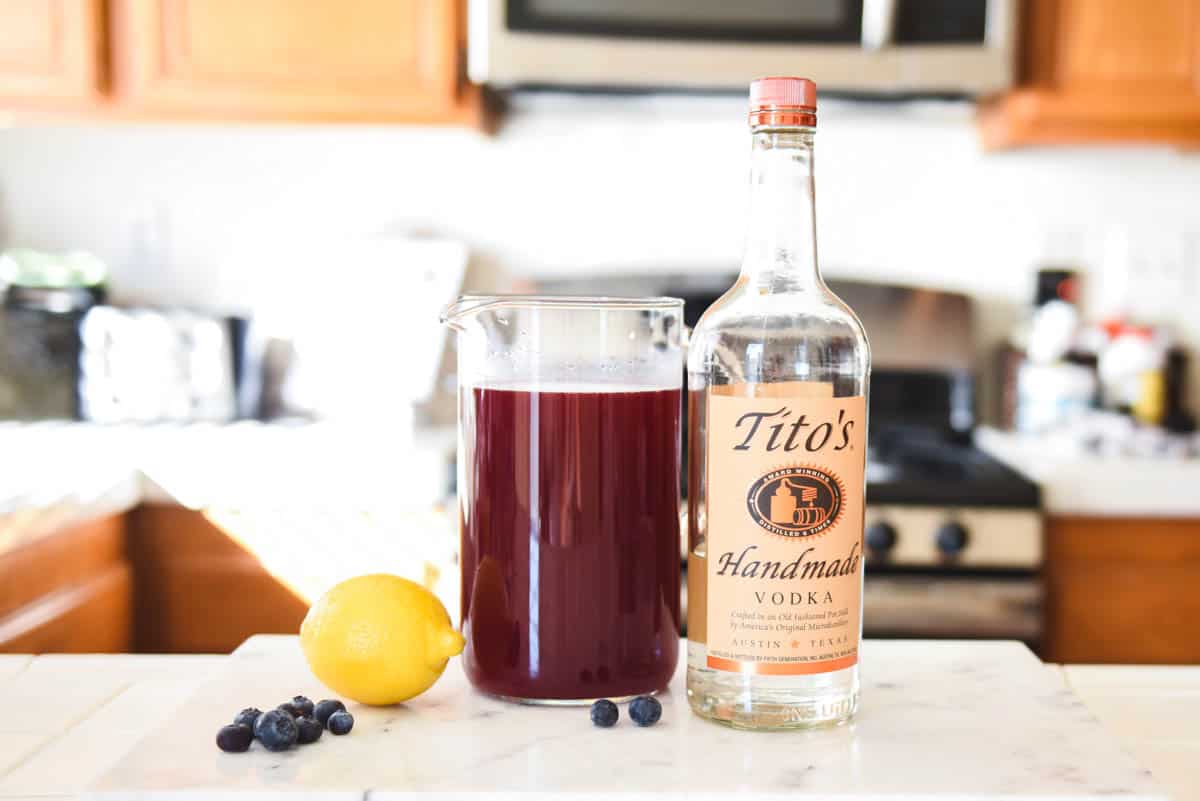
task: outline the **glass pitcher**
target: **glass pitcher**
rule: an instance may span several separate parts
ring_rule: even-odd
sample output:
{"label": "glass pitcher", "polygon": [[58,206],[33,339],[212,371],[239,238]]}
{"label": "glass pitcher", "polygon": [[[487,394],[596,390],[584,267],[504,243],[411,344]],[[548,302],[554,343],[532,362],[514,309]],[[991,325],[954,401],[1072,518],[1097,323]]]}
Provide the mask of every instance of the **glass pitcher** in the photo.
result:
{"label": "glass pitcher", "polygon": [[442,320],[458,333],[459,427],[458,476],[462,566],[461,602],[466,676],[483,692],[513,700],[537,703],[588,703],[597,698],[621,699],[665,688],[676,667],[680,626],[680,420],[682,393],[682,300],[671,298],[628,299],[595,297],[463,296],[444,310]]}

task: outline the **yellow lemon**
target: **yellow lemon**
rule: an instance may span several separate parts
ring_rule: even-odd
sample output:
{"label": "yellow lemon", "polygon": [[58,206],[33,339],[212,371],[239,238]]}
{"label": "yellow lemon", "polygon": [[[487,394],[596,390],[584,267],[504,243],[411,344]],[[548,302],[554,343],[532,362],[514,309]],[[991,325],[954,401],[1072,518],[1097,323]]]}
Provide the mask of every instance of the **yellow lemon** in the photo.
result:
{"label": "yellow lemon", "polygon": [[437,597],[417,583],[393,575],[371,574],[346,580],[331,588],[311,607],[300,628],[300,644],[313,674],[333,691],[367,705],[390,705],[413,698],[431,687],[442,674],[449,658],[462,652],[465,640],[453,627],[444,606]]}

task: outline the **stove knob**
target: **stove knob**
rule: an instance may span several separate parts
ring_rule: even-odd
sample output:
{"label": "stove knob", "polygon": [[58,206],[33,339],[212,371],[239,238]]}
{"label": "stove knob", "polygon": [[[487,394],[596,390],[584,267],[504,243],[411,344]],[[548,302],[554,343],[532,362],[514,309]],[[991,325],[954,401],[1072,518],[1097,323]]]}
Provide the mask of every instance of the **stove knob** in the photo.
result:
{"label": "stove knob", "polygon": [[964,550],[968,543],[968,532],[964,526],[956,522],[947,522],[938,528],[935,535],[935,542],[938,549],[944,556],[956,556]]}
{"label": "stove knob", "polygon": [[897,533],[894,526],[886,522],[876,522],[867,527],[865,533],[866,546],[870,551],[880,554],[888,552],[893,548],[897,540]]}

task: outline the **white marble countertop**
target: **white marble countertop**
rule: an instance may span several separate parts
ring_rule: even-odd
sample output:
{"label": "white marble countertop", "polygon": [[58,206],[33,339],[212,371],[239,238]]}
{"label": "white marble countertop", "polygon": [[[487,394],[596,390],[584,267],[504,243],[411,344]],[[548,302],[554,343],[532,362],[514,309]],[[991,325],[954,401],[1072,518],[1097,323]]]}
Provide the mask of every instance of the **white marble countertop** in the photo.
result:
{"label": "white marble countertop", "polygon": [[[864,711],[852,726],[832,730],[771,735],[735,732],[701,720],[688,712],[678,678],[664,698],[664,718],[654,729],[637,729],[624,721],[612,731],[591,728],[585,710],[519,707],[470,692],[456,663],[431,692],[400,708],[356,709],[355,732],[276,756],[255,747],[249,754],[221,755],[212,743],[215,725],[242,706],[298,691],[324,695],[304,667],[293,637],[255,637],[232,657],[96,656],[0,657],[0,705],[26,714],[0,716],[0,799],[177,798],[190,786],[189,798],[266,797],[349,799],[405,797],[413,790],[555,791],[590,794],[614,791],[702,796],[882,798],[1084,798],[1109,796],[1200,801],[1200,668],[1044,667],[1018,645],[869,641],[864,648]],[[1153,770],[1153,780],[1135,766],[1135,760]]]}
{"label": "white marble countertop", "polygon": [[1049,440],[982,427],[975,432],[975,443],[995,458],[1008,464],[1040,485],[1044,510],[1048,513],[1074,516],[1200,518],[1200,459],[1165,459],[1086,455],[1058,447]]}
{"label": "white marble countertop", "polygon": [[142,501],[172,503],[192,508],[253,506],[295,506],[304,499],[315,505],[335,501],[344,507],[426,509],[445,496],[449,483],[451,458],[456,444],[453,428],[430,429],[417,433],[403,426],[357,425],[346,423],[263,423],[247,421],[228,424],[154,425],[107,425],[67,422],[22,423],[0,422],[0,514],[63,500],[75,500],[103,492],[118,492],[127,507]]}

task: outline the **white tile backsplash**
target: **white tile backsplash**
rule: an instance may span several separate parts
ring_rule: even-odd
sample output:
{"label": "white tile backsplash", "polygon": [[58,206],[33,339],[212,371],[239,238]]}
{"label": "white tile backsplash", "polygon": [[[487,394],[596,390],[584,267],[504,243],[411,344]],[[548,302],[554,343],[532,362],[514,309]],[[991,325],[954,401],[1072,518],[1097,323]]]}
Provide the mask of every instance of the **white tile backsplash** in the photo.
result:
{"label": "white tile backsplash", "polygon": [[[119,299],[257,309],[286,301],[296,283],[327,282],[331,299],[352,298],[363,287],[338,285],[339,265],[313,256],[341,239],[417,230],[463,239],[480,257],[516,276],[643,270],[727,271],[735,269],[741,244],[748,147],[743,100],[731,97],[572,97],[543,95],[518,98],[498,136],[451,128],[377,126],[21,125],[0,131],[0,245],[91,249],[110,262]],[[1200,342],[1200,324],[1190,312],[1200,300],[1200,155],[1159,148],[1126,147],[1037,149],[991,154],[982,152],[967,103],[866,104],[823,100],[817,142],[819,251],[826,274],[960,289],[994,302],[1025,304],[1031,292],[1033,269],[1052,256],[1098,273],[1112,230],[1127,231],[1135,267],[1147,276],[1136,310],[1177,326],[1192,342]]]}

